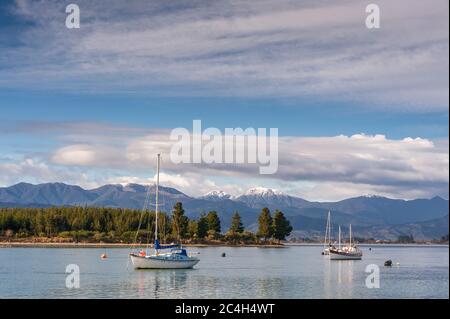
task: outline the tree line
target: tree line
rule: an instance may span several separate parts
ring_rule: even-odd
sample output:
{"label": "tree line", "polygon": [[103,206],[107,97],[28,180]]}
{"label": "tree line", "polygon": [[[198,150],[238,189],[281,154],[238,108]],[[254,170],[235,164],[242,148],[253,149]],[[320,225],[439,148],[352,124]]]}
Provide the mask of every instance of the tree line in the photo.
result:
{"label": "tree line", "polygon": [[[84,207],[78,206],[76,207],[25,208],[0,208],[0,236],[7,239],[36,237],[59,238],[66,241],[117,242],[133,243],[131,242],[147,243],[153,241],[156,220],[154,211],[141,211],[129,209],[114,208]],[[268,208],[263,208],[258,220],[258,231],[254,233],[245,229],[240,215],[237,211],[232,215],[230,228],[223,233],[220,219],[216,211],[212,211],[202,214],[196,219],[191,219],[186,216],[182,203],[178,202],[174,206],[170,215],[164,212],[158,214],[158,237],[167,242],[173,241],[188,242],[223,241],[238,244],[265,243],[275,241],[280,242],[290,235],[292,228],[289,222],[281,211],[276,210],[273,218]]]}

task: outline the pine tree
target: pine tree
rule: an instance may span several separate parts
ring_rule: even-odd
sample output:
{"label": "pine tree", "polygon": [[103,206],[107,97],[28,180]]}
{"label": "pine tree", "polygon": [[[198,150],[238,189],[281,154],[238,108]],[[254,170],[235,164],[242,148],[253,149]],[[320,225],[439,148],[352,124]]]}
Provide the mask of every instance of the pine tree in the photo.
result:
{"label": "pine tree", "polygon": [[241,218],[238,212],[236,211],[232,217],[230,232],[237,233],[243,233],[244,229],[244,227],[242,223]]}
{"label": "pine tree", "polygon": [[188,219],[184,214],[184,210],[181,202],[177,202],[174,207],[172,213],[172,227],[173,235],[177,237],[178,239],[185,238],[187,234]]}
{"label": "pine tree", "polygon": [[258,236],[264,238],[264,241],[267,241],[267,239],[272,237],[273,231],[273,225],[272,218],[270,214],[270,210],[267,208],[263,208],[261,213],[258,219],[259,226],[258,231]]}
{"label": "pine tree", "polygon": [[200,239],[202,239],[206,237],[207,236],[208,228],[208,221],[205,215],[206,214],[202,214],[198,220],[197,224],[197,237]]}
{"label": "pine tree", "polygon": [[287,236],[289,236],[292,230],[292,226],[291,226],[289,221],[287,220],[282,212],[278,210],[276,210],[273,220],[273,237],[278,240],[279,243],[281,240],[285,240]]}
{"label": "pine tree", "polygon": [[187,228],[187,231],[190,239],[195,239],[197,237],[198,231],[198,222],[193,220],[189,220]]}
{"label": "pine tree", "polygon": [[213,231],[216,233],[220,233],[221,231],[221,225],[220,220],[216,211],[210,211],[207,216],[208,228],[209,231]]}

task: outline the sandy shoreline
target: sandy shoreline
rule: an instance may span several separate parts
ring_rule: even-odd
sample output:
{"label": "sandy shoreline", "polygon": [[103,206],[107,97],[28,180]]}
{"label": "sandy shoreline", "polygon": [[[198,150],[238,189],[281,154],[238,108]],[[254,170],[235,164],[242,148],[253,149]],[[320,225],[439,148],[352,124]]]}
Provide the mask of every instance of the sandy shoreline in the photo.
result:
{"label": "sandy shoreline", "polygon": [[[111,243],[65,243],[25,242],[0,242],[0,248],[122,248],[139,247],[143,247],[147,245],[140,244]],[[233,245],[224,243],[222,244],[183,244],[183,246],[192,247],[247,247],[270,248],[283,248],[287,246],[281,245]]]}
{"label": "sandy shoreline", "polygon": [[[10,242],[2,241],[0,244],[0,248],[122,248],[141,247],[145,247],[145,244],[110,243],[80,243],[68,242],[64,243],[50,242]],[[278,245],[263,244],[235,245],[224,243],[211,243],[209,244],[183,244],[183,246],[190,247],[245,247],[268,248],[285,248],[299,246],[322,246],[322,243],[290,243]],[[426,243],[404,244],[392,243],[390,244],[386,243],[372,244],[360,244],[361,247],[380,246],[393,246],[391,247],[400,246],[412,246],[410,247],[419,246],[427,246],[431,247],[436,246],[444,246],[448,247],[448,243],[444,243],[440,244],[436,243]]]}

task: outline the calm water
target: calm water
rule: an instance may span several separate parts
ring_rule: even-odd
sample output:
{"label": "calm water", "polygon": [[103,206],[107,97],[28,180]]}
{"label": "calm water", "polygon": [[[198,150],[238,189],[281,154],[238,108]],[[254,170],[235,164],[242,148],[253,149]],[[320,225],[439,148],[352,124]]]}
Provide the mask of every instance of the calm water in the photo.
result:
{"label": "calm water", "polygon": [[[0,248],[0,298],[268,298],[449,298],[449,247],[384,247],[372,246],[372,251],[363,246],[364,256],[362,261],[331,261],[320,255],[321,247],[315,246],[292,246],[284,249],[250,248],[233,248],[215,247],[190,249],[200,253],[201,262],[193,270],[143,270],[135,271],[130,267],[126,269],[128,249],[81,249]],[[68,264],[79,264],[81,275],[79,289],[69,289],[65,287],[66,276],[65,269]],[[365,267],[369,264],[376,264],[380,266],[380,289],[368,289],[365,285],[366,274]],[[401,264],[388,269],[383,266],[385,259],[390,259]],[[100,260],[100,255],[105,252],[110,256],[107,260]],[[226,253],[227,257],[221,258],[222,251]]]}

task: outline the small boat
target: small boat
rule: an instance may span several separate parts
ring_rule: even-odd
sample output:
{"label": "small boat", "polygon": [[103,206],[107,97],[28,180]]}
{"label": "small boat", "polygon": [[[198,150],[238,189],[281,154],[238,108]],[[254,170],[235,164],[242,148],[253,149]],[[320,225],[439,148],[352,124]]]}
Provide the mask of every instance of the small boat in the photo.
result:
{"label": "small boat", "polygon": [[107,259],[108,257],[106,253],[103,254],[99,257],[102,259]]}
{"label": "small boat", "polygon": [[159,188],[160,154],[157,154],[157,170],[156,193],[155,220],[155,230],[154,253],[149,255],[144,249],[138,253],[131,253],[130,255],[131,261],[135,269],[186,269],[191,268],[197,264],[200,260],[198,258],[188,255],[187,251],[180,244],[160,245],[158,238],[158,217],[159,205],[158,200]]}
{"label": "small boat", "polygon": [[329,255],[329,251],[331,247],[332,249],[331,234],[331,219],[330,212],[329,210],[327,220],[325,236],[323,248],[322,253],[322,255]]}
{"label": "small boat", "polygon": [[167,246],[160,246],[159,244],[155,244],[155,253],[151,255],[136,254],[132,253],[130,255],[133,265],[135,269],[186,269],[191,268],[196,265],[199,261],[199,259],[188,255],[186,250],[179,245],[175,245],[171,246],[170,250],[162,253],[158,250],[167,249]]}
{"label": "small boat", "polygon": [[349,244],[342,247],[341,246],[341,229],[339,225],[339,235],[338,248],[333,247],[329,249],[329,255],[331,260],[361,260],[362,258],[362,251],[358,248],[356,244],[352,244],[352,237],[351,224],[349,228],[350,236]]}

